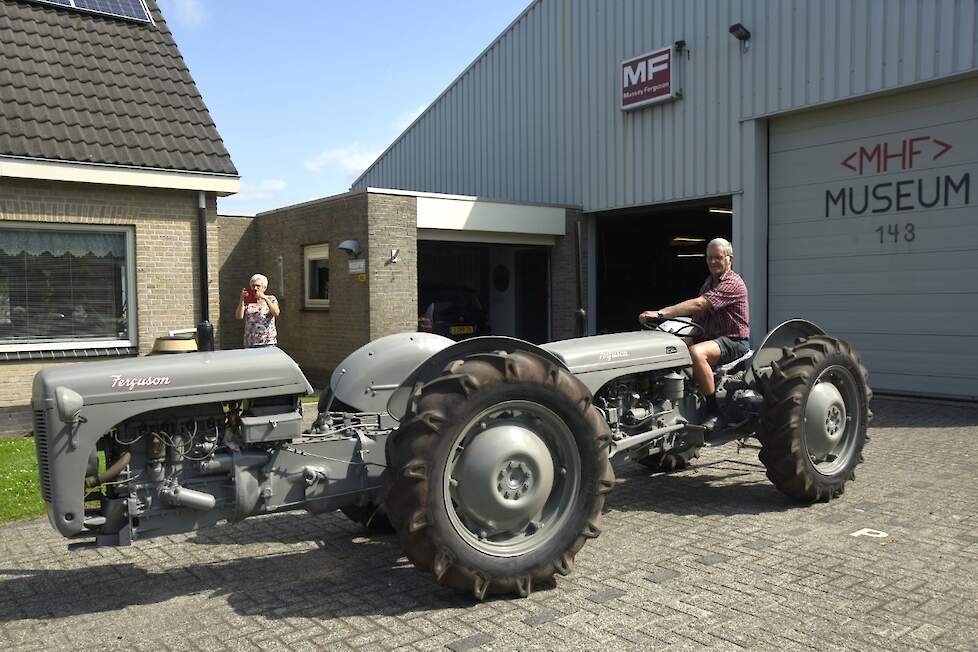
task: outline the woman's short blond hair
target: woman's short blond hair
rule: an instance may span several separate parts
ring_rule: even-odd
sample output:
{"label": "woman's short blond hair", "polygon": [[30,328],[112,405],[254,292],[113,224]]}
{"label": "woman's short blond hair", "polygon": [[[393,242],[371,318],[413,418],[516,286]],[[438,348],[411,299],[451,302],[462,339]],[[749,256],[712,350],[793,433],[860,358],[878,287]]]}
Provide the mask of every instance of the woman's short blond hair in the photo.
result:
{"label": "woman's short blond hair", "polygon": [[261,284],[264,288],[268,288],[268,278],[261,274],[255,273],[249,280],[249,286],[253,285],[256,281]]}

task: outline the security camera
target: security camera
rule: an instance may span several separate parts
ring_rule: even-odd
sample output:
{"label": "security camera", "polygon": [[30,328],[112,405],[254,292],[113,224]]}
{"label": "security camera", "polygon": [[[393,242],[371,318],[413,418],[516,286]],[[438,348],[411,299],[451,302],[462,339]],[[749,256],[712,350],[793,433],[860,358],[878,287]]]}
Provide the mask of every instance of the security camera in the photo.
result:
{"label": "security camera", "polygon": [[351,258],[355,258],[359,256],[362,250],[359,241],[354,239],[348,239],[350,240],[345,240],[340,243],[337,248],[342,251],[346,252]]}

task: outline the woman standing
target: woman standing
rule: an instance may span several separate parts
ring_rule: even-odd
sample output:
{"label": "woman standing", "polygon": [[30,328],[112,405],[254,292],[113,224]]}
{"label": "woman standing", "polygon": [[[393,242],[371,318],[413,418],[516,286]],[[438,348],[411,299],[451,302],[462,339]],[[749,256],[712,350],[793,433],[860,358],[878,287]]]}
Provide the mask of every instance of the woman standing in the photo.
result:
{"label": "woman standing", "polygon": [[245,319],[243,345],[247,348],[277,345],[277,333],[275,319],[280,313],[280,309],[276,297],[264,294],[268,284],[268,278],[261,274],[254,274],[249,281],[249,288],[242,288],[240,300],[235,313],[236,319]]}

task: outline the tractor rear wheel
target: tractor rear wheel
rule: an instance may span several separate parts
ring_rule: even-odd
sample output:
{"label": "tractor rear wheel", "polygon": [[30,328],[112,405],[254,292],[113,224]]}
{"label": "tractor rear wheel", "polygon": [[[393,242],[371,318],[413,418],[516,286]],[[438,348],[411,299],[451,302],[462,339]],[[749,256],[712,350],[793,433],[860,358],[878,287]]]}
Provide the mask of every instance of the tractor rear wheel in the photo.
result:
{"label": "tractor rear wheel", "polygon": [[592,404],[588,389],[568,371],[534,354],[523,352],[478,353],[447,365],[441,376],[419,388],[399,428],[388,440],[389,473],[385,501],[386,512],[400,536],[405,553],[418,569],[432,572],[440,584],[471,593],[481,601],[487,594],[514,593],[527,597],[535,584],[571,572],[575,555],[588,539],[599,536],[603,497],[615,484],[607,454],[611,436],[606,421]]}
{"label": "tractor rear wheel", "polygon": [[871,415],[868,407],[872,394],[868,386],[868,373],[854,349],[844,341],[822,335],[800,340],[792,347],[785,347],[781,359],[772,364],[772,374],[768,380],[758,437],[762,445],[759,457],[766,468],[767,476],[780,491],[797,500],[806,502],[827,501],[842,494],[848,481],[855,477],[855,468],[863,459],[862,452],[867,439],[867,428]]}

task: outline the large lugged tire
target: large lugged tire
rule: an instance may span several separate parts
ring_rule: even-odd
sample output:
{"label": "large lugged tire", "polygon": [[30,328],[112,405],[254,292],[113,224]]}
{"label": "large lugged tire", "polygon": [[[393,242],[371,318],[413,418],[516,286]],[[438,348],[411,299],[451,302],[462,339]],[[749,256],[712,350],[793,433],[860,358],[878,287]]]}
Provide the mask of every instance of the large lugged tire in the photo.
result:
{"label": "large lugged tire", "polygon": [[666,473],[685,469],[689,467],[692,459],[700,458],[700,447],[696,446],[689,449],[677,452],[670,451],[665,453],[656,453],[634,460],[638,463],[650,469],[653,473]]}
{"label": "large lugged tire", "polygon": [[863,460],[862,451],[868,438],[866,430],[871,416],[869,404],[872,394],[868,384],[868,373],[854,349],[846,342],[827,336],[819,335],[800,340],[792,347],[785,347],[782,358],[772,364],[772,373],[768,381],[758,437],[762,446],[759,456],[767,471],[767,476],[780,491],[797,500],[806,502],[827,501],[842,494],[848,481],[855,478],[855,467]]}
{"label": "large lugged tire", "polygon": [[484,598],[487,594],[514,593],[527,597],[535,584],[571,572],[576,554],[588,539],[599,536],[603,497],[615,484],[607,454],[611,436],[606,422],[592,404],[589,390],[569,372],[531,353],[478,353],[448,365],[440,377],[424,385],[415,396],[399,428],[388,440],[389,477],[385,501],[386,512],[400,537],[405,553],[418,569],[432,572],[439,583]]}

